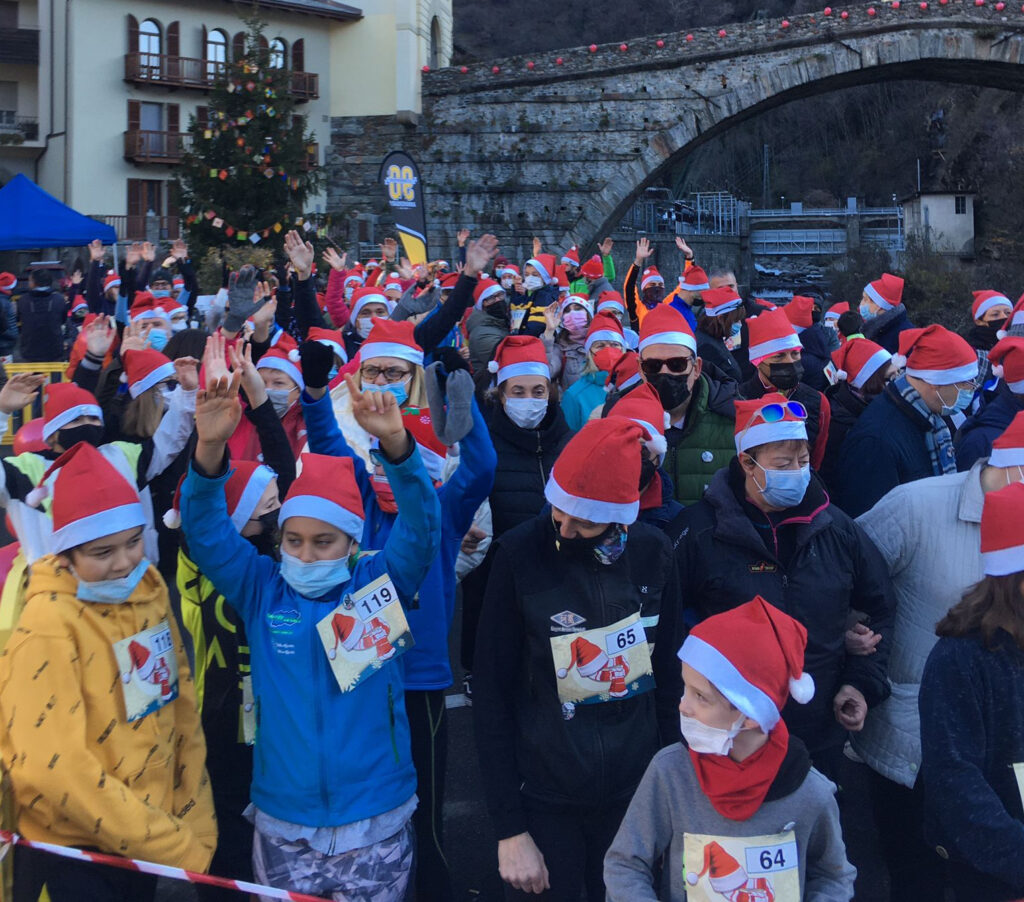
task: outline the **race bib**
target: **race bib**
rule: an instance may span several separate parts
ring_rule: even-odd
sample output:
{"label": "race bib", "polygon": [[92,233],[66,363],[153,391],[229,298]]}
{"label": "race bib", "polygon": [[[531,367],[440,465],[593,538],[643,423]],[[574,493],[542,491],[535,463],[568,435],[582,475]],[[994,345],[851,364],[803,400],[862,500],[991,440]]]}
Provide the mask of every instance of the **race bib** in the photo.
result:
{"label": "race bib", "polygon": [[242,677],[242,710],[241,714],[242,730],[242,737],[245,744],[251,746],[255,743],[256,729],[255,702],[251,674]]}
{"label": "race bib", "polygon": [[797,846],[793,830],[773,835],[746,837],[727,837],[685,833],[684,838],[684,860],[682,864],[688,902],[801,902]]}
{"label": "race bib", "polygon": [[824,368],[823,372],[829,384],[834,386],[840,381],[838,376],[839,370],[831,360]]}
{"label": "race bib", "polygon": [[523,307],[518,309],[514,308],[511,311],[511,319],[510,328],[511,334],[517,334],[521,327],[528,308]]}
{"label": "race bib", "polygon": [[563,704],[585,704],[607,702],[646,692],[654,687],[653,671],[649,649],[639,614],[636,613],[609,626],[576,633],[552,636],[550,640],[560,700]]}
{"label": "race bib", "polygon": [[317,628],[332,670],[342,692],[350,691],[381,668],[383,663],[403,654],[413,646],[414,642],[396,590],[389,576],[384,574],[357,592],[346,596],[340,605],[318,623]]}
{"label": "race bib", "polygon": [[156,626],[114,643],[113,648],[121,677],[127,722],[139,720],[178,698],[178,664],[167,619]]}

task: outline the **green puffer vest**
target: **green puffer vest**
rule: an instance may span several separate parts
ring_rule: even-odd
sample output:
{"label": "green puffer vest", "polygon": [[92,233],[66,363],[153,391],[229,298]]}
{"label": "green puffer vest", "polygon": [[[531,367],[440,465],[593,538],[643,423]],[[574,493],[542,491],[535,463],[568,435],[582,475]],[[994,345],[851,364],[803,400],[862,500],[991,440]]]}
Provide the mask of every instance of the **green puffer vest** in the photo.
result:
{"label": "green puffer vest", "polygon": [[669,445],[664,467],[674,483],[674,498],[685,506],[695,504],[702,496],[715,472],[728,464],[735,454],[734,425],[733,419],[707,409],[710,389],[706,376],[701,375],[694,387],[694,396],[683,426],[681,439],[673,445],[672,441],[675,430],[669,431]]}

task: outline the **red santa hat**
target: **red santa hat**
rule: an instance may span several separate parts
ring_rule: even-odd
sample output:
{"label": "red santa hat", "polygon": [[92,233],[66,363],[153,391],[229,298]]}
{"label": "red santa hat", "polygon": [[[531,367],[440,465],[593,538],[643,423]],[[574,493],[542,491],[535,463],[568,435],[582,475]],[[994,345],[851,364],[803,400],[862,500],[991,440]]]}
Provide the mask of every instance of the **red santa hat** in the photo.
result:
{"label": "red santa hat", "polygon": [[596,309],[596,313],[609,312],[615,312],[625,317],[627,311],[624,300],[619,292],[613,289],[609,289],[601,292],[598,298],[598,304]]}
{"label": "red santa hat", "polygon": [[[270,482],[276,478],[276,473],[266,465],[254,461],[239,460],[231,462],[231,471],[224,488],[229,517],[236,530],[240,533],[250,520]],[[171,529],[176,529],[180,527],[181,488],[184,480],[183,476],[178,484],[171,507],[165,513],[162,518],[164,525]]]}
{"label": "red santa hat", "polygon": [[565,266],[561,265],[556,266],[555,281],[557,283],[559,294],[568,294],[570,290],[570,284]]}
{"label": "red santa hat", "polygon": [[656,266],[652,265],[643,270],[641,277],[640,290],[643,291],[649,286],[655,284],[664,285],[664,280]]}
{"label": "red santa hat", "polygon": [[837,368],[837,379],[847,380],[852,388],[861,389],[876,372],[892,361],[892,355],[876,343],[864,338],[852,338],[831,354],[833,363]]}
{"label": "red santa hat", "polygon": [[370,303],[381,304],[387,309],[389,314],[394,311],[395,303],[386,296],[381,288],[368,286],[355,289],[351,299],[351,313],[350,317],[352,321],[358,318],[360,312],[365,305]]}
{"label": "red santa hat", "polygon": [[783,307],[783,311],[798,333],[813,325],[813,307],[815,303],[815,299],[805,296],[794,295],[791,301]]}
{"label": "red santa hat", "polygon": [[763,359],[778,353],[802,347],[798,334],[783,309],[767,310],[747,321],[749,332],[749,362],[756,367]]}
{"label": "red santa hat", "polygon": [[526,265],[532,266],[546,284],[552,284],[556,278],[556,268],[557,262],[555,256],[551,254],[539,254],[535,257],[527,260]]}
{"label": "red santa hat", "polygon": [[439,286],[442,291],[449,291],[453,289],[457,283],[460,277],[460,273],[455,272],[444,275],[439,281]]}
{"label": "red santa hat", "polygon": [[397,273],[391,273],[384,285],[384,291],[397,291],[401,293],[403,291],[403,287]]}
{"label": "red santa hat", "polygon": [[570,440],[557,459],[545,487],[545,498],[553,506],[576,518],[596,523],[615,523],[628,525],[634,522],[639,510],[639,485],[641,466],[640,443],[651,437],[641,426],[622,417],[588,421]]}
{"label": "red santa hat", "polygon": [[483,302],[489,298],[499,293],[504,293],[505,289],[499,282],[489,279],[481,278],[473,292],[475,309],[482,309]]}
{"label": "red santa hat", "polygon": [[841,315],[848,312],[850,308],[848,303],[844,302],[834,304],[825,311],[823,315],[823,321],[833,321],[837,322]]}
{"label": "red santa hat", "polygon": [[440,482],[448,451],[447,447],[437,436],[432,426],[431,418],[427,410],[412,409],[402,413],[403,422],[407,430],[411,433],[419,448],[421,458],[428,473],[434,482]]}
{"label": "red santa hat", "polygon": [[692,628],[678,653],[679,659],[703,675],[743,714],[757,722],[762,731],[767,734],[779,723],[781,711],[790,696],[800,704],[807,704],[814,695],[814,680],[804,670],[804,659],[808,633],[802,623],[757,596],[749,602],[705,619]]}
{"label": "red santa hat", "polygon": [[187,306],[173,297],[170,296],[158,299],[154,307],[154,313],[158,316],[164,316],[169,319],[174,314],[187,310]]}
{"label": "red santa hat", "polygon": [[934,385],[946,385],[973,380],[978,376],[978,360],[976,352],[962,337],[939,325],[934,324],[927,327],[905,330],[899,334],[899,363],[906,362],[906,374]]}
{"label": "red santa hat", "polygon": [[705,271],[699,266],[693,265],[685,272],[680,281],[680,286],[683,290],[693,292],[702,292],[710,288],[709,280]]}
{"label": "red santa hat", "polygon": [[571,266],[578,268],[580,267],[580,260],[578,248],[576,246],[572,246],[561,258],[560,262],[562,265]]}
{"label": "red santa hat", "polygon": [[80,295],[78,295],[76,300],[72,307],[70,312],[73,314],[81,310],[88,310],[88,303],[84,297]]}
{"label": "red santa hat", "polygon": [[1024,337],[1012,336],[1002,338],[989,352],[988,359],[992,366],[992,374],[998,378],[1002,378],[1012,393],[1019,395],[1024,395]]}
{"label": "red santa hat", "polygon": [[179,275],[175,275],[172,280],[172,286],[177,289],[183,289],[185,284],[184,276]]}
{"label": "red santa hat", "polygon": [[788,399],[780,393],[769,393],[759,399],[735,401],[735,413],[734,436],[737,454],[767,443],[791,440],[807,440],[806,421],[807,413],[803,405]]}
{"label": "red santa hat", "polygon": [[390,320],[374,319],[371,332],[360,348],[360,359],[364,363],[376,357],[392,357],[405,360],[417,366],[423,366],[424,354],[422,349],[416,342],[414,336],[414,325],[408,321],[397,322]]}
{"label": "red santa hat", "polygon": [[648,384],[642,384],[622,397],[611,410],[609,415],[626,417],[642,426],[650,437],[643,443],[650,449],[663,457],[668,452],[665,431],[669,416],[665,410],[656,392]]}
{"label": "red santa hat", "polygon": [[[1005,329],[1024,326],[1024,293],[1013,307],[1010,318],[1006,325]],[[1002,329],[996,334],[1000,339],[1006,336],[1007,333]]]}
{"label": "red santa hat", "polygon": [[122,355],[124,373],[121,380],[127,382],[130,395],[134,399],[164,380],[174,378],[175,374],[174,363],[162,353],[153,349],[127,350]]}
{"label": "red santa hat", "polygon": [[505,338],[499,343],[495,351],[494,359],[488,363],[488,371],[496,374],[496,384],[501,384],[511,378],[524,375],[541,376],[550,380],[551,376],[544,343],[539,338],[523,335],[513,335]]}
{"label": "red santa hat", "polygon": [[1020,516],[1024,507],[1024,484],[1019,482],[985,495],[981,521],[981,555],[986,576],[1003,576],[1024,572],[1024,519]]}
{"label": "red santa hat", "polygon": [[9,272],[0,272],[0,292],[10,295],[17,283],[17,277],[13,274]]}
{"label": "red santa hat", "polygon": [[712,840],[704,848],[704,857],[702,869],[698,872],[689,871],[685,874],[688,885],[695,886],[701,877],[707,874],[712,889],[718,894],[726,896],[741,888],[747,883],[748,875],[739,862],[716,841]]}
{"label": "red santa hat", "polygon": [[301,473],[292,484],[280,510],[279,521],[282,525],[292,516],[303,516],[319,520],[337,528],[359,543],[363,539],[364,509],[357,482],[352,458],[306,453],[301,456]]}
{"label": "red santa hat", "polygon": [[708,289],[702,292],[702,299],[704,303],[704,311],[707,316],[715,317],[727,314],[739,308],[742,304],[742,300],[738,293],[728,286],[724,286],[716,289]]}
{"label": "red santa hat", "polygon": [[610,663],[608,655],[600,647],[583,637],[576,637],[570,645],[571,658],[567,667],[557,669],[557,675],[560,680],[567,677],[569,671],[575,666],[579,675],[585,678],[592,678],[608,667]]}
{"label": "red santa hat", "polygon": [[498,276],[502,277],[506,275],[515,277],[520,275],[520,271],[518,267],[512,264],[506,262],[503,266],[498,267],[496,271]]}
{"label": "red santa hat", "polygon": [[902,302],[902,295],[904,288],[904,279],[888,273],[883,273],[880,278],[867,284],[862,291],[869,299],[884,310],[896,309]]}
{"label": "red santa hat", "polygon": [[287,352],[278,347],[273,347],[260,357],[256,365],[257,370],[264,369],[270,369],[282,372],[290,378],[302,391],[305,387],[297,350]]}
{"label": "red santa hat", "polygon": [[630,391],[643,381],[640,371],[640,358],[636,352],[627,349],[615,362],[609,371],[605,388],[605,392],[615,390],[621,393]]}
{"label": "red santa hat", "polygon": [[364,282],[361,273],[357,270],[353,269],[346,274],[343,280],[343,288],[347,288],[351,284],[356,284],[360,285]]}
{"label": "red santa hat", "polygon": [[47,483],[50,475],[57,473],[51,488],[53,529],[51,549],[54,553],[65,551],[96,539],[146,524],[146,518],[137,491],[97,449],[81,441],[59,457],[50,467],[42,482]]}
{"label": "red santa hat", "polygon": [[368,272],[375,269],[379,269],[381,265],[379,261],[374,258],[372,258],[366,262],[366,271]]}
{"label": "red santa hat", "polygon": [[50,383],[45,387],[42,424],[42,438],[45,440],[69,423],[81,416],[97,417],[103,422],[103,412],[96,399],[90,392],[73,383]]}
{"label": "red santa hat", "polygon": [[680,312],[668,304],[661,304],[652,309],[645,317],[640,328],[640,339],[638,349],[641,353],[649,346],[659,344],[674,345],[689,349],[695,356],[697,352],[697,343],[692,330],[686,320]]}
{"label": "red santa hat", "polygon": [[343,363],[347,363],[348,359],[344,344],[344,340],[339,330],[335,330],[314,326],[309,328],[306,337],[308,341],[314,341],[324,345],[332,349],[335,354]]}
{"label": "red santa hat", "polygon": [[600,256],[594,255],[580,267],[580,273],[584,278],[595,279],[601,279],[604,275],[604,268]]}
{"label": "red santa hat", "polygon": [[120,275],[112,271],[106,274],[103,284],[103,291],[105,292],[113,288],[119,287],[122,283]]}
{"label": "red santa hat", "polygon": [[[270,347],[276,348],[289,355],[292,360],[297,359],[298,343],[291,334],[278,327],[270,339]],[[295,355],[291,355],[294,350]]]}
{"label": "red santa hat", "polygon": [[583,308],[587,313],[589,318],[594,316],[593,304],[590,299],[584,295],[572,294],[561,300],[559,309],[560,315],[564,316],[569,305],[573,304],[577,304]]}
{"label": "red santa hat", "polygon": [[608,341],[615,342],[622,347],[625,348],[625,339],[621,324],[615,317],[608,313],[598,313],[590,323],[584,345],[584,350],[589,352],[594,343],[600,341]]}
{"label": "red santa hat", "polygon": [[972,318],[977,319],[981,318],[986,312],[997,306],[1007,306],[1013,309],[1013,302],[1003,294],[999,292],[991,290],[973,291],[974,300],[972,306]]}
{"label": "red santa hat", "polygon": [[137,291],[134,296],[133,302],[130,311],[130,319],[132,323],[146,319],[153,318],[159,315],[154,309],[157,304],[156,299],[149,291]]}
{"label": "red santa hat", "polygon": [[1004,432],[995,439],[988,461],[988,465],[1001,468],[1016,467],[1024,467],[1024,412],[1018,412]]}

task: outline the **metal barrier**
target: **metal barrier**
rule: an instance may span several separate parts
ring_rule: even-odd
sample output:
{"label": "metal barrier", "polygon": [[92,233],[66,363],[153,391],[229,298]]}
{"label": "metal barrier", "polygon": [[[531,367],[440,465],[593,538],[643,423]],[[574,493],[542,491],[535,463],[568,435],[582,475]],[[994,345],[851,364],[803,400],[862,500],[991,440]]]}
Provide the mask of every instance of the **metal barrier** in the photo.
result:
{"label": "metal barrier", "polygon": [[[19,363],[5,364],[4,369],[9,377],[17,373],[32,373],[45,374],[49,377],[48,382],[53,383],[65,381],[65,373],[69,365],[67,361]],[[20,411],[14,413],[10,418],[7,430],[0,439],[0,446],[8,446],[13,444],[15,434],[22,425],[29,420],[42,416],[43,391],[40,391],[34,402],[26,406]]]}

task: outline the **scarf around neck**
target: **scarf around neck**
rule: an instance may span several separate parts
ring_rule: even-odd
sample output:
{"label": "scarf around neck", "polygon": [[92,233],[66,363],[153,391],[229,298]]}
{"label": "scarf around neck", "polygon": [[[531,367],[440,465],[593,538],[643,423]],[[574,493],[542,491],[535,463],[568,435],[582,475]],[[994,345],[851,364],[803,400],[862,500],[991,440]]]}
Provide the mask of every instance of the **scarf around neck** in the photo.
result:
{"label": "scarf around neck", "polygon": [[894,390],[909,404],[928,421],[930,428],[925,433],[925,441],[929,454],[934,476],[956,472],[955,454],[949,429],[942,417],[932,411],[923,400],[918,391],[911,386],[905,374],[892,382]]}

